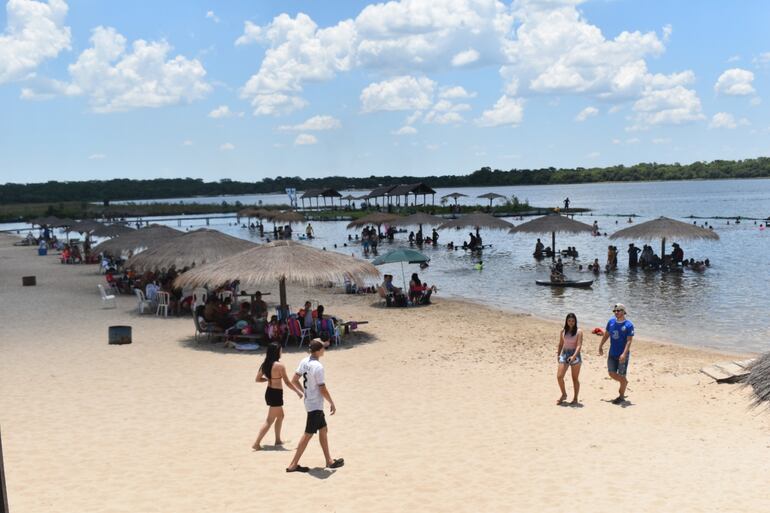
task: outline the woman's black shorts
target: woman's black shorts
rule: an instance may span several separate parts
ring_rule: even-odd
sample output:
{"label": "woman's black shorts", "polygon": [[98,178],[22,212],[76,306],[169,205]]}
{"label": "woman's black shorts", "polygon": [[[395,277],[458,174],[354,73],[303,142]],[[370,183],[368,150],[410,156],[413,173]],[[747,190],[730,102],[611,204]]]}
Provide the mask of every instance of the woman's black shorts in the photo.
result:
{"label": "woman's black shorts", "polygon": [[280,389],[267,387],[265,394],[265,400],[267,405],[271,407],[280,407],[284,405],[283,398],[283,389]]}

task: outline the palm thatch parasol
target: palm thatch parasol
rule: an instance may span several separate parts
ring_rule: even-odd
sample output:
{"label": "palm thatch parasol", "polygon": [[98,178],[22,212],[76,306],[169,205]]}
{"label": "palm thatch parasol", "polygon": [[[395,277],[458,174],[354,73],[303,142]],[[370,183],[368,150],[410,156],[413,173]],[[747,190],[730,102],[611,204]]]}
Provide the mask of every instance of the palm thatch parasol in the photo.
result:
{"label": "palm thatch parasol", "polygon": [[80,233],[90,233],[97,229],[105,226],[104,224],[90,219],[85,219],[74,224],[70,226],[70,230]]}
{"label": "palm thatch parasol", "polygon": [[674,238],[682,240],[698,240],[702,239],[711,240],[719,240],[719,235],[712,230],[704,228],[691,224],[663,217],[644,222],[634,226],[620,230],[611,235],[610,239],[624,238],[622,239],[648,240],[662,238],[661,247],[661,259],[665,254],[665,243],[667,238],[671,239]]}
{"label": "palm thatch parasol", "polygon": [[416,213],[396,220],[391,222],[391,225],[396,226],[411,226],[418,225],[421,233],[423,224],[430,226],[438,226],[446,220],[440,217],[421,212]]}
{"label": "palm thatch parasol", "polygon": [[287,223],[291,224],[296,223],[300,223],[305,221],[305,217],[300,213],[293,211],[277,211],[272,214],[271,219],[274,223]]}
{"label": "palm thatch parasol", "polygon": [[379,226],[385,223],[391,223],[401,218],[401,216],[394,214],[376,212],[352,221],[347,225],[347,229],[371,225],[375,225]]}
{"label": "palm thatch parasol", "polygon": [[590,234],[593,230],[592,226],[558,214],[550,214],[545,216],[531,220],[511,229],[508,233],[546,233],[550,232],[552,236],[552,246],[553,251],[552,260],[555,260],[556,249],[555,242],[555,236],[556,232],[578,233],[586,232]]}
{"label": "palm thatch parasol", "polygon": [[495,229],[512,229],[514,225],[504,220],[485,213],[476,212],[471,214],[464,215],[456,219],[449,220],[445,222],[438,227],[439,230],[453,228],[457,229],[469,227],[475,229],[478,237],[480,228]]}
{"label": "palm thatch parasol", "polygon": [[126,225],[120,224],[112,224],[110,225],[104,225],[103,227],[95,229],[91,234],[91,235],[99,237],[114,237],[129,233],[135,232],[136,230]]}
{"label": "palm thatch parasol", "polygon": [[490,204],[489,205],[491,208],[493,200],[502,198],[503,199],[507,198],[506,197],[506,196],[496,193],[492,192],[477,196],[479,198],[485,199],[489,199]]}
{"label": "palm thatch parasol", "polygon": [[249,207],[239,211],[238,214],[239,216],[244,217],[250,218],[253,217],[259,217],[260,212],[259,209],[257,209],[253,207]]}
{"label": "palm thatch parasol", "polygon": [[135,250],[141,248],[147,249],[164,243],[172,238],[182,236],[183,232],[161,225],[154,224],[147,227],[128,233],[103,242],[94,247],[94,252],[108,252],[112,254],[118,255],[126,251]]}
{"label": "palm thatch parasol", "polygon": [[757,358],[749,367],[749,372],[744,385],[752,388],[754,405],[758,406],[762,404],[770,404],[770,351]]}
{"label": "palm thatch parasol", "polygon": [[239,253],[216,262],[207,264],[180,275],[175,281],[175,285],[179,287],[208,285],[217,286],[229,281],[239,280],[243,286],[252,286],[279,281],[281,309],[286,307],[286,282],[309,286],[331,282],[340,283],[347,279],[360,284],[365,278],[380,276],[378,270],[369,262],[335,252],[321,250],[293,241],[274,241]]}
{"label": "palm thatch parasol", "polygon": [[199,229],[173,238],[169,241],[148,249],[132,257],[126,264],[130,267],[141,272],[174,267],[180,269],[217,261],[242,251],[255,247],[255,243],[230,236],[216,230],[204,229]]}
{"label": "palm thatch parasol", "polygon": [[442,196],[442,199],[449,198],[455,199],[454,200],[456,206],[459,197],[468,197],[468,195],[461,193],[455,192]]}

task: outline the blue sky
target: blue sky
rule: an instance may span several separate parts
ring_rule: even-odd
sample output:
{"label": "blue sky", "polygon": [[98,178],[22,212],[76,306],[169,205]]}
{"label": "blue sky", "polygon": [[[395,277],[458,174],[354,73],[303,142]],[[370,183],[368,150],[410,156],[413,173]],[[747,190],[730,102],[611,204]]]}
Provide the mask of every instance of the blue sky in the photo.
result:
{"label": "blue sky", "polygon": [[279,176],[464,174],[483,166],[502,168],[565,167],[748,158],[769,154],[770,142],[767,89],[770,72],[769,2],[759,1],[524,0],[511,3],[488,0],[404,0],[384,3],[296,1],[226,2],[180,1],[8,0],[0,14],[0,182],[171,177],[250,180]]}

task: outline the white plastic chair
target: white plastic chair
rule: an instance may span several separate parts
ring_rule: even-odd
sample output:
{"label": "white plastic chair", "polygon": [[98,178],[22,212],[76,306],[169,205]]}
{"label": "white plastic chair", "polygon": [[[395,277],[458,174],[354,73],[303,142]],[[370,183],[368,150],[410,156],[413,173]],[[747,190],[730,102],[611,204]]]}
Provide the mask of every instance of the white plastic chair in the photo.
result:
{"label": "white plastic chair", "polygon": [[205,305],[207,301],[208,293],[205,288],[196,288],[193,292],[193,304],[192,308],[193,312],[195,311],[198,306]]}
{"label": "white plastic chair", "polygon": [[156,293],[157,305],[156,315],[161,315],[161,311],[164,317],[168,317],[168,310],[170,302],[170,294],[167,292],[159,291]]}
{"label": "white plastic chair", "polygon": [[135,294],[137,298],[137,309],[140,314],[144,314],[146,310],[152,309],[152,302],[146,299],[144,293],[139,289],[134,289]]}
{"label": "white plastic chair", "polygon": [[234,295],[233,297],[233,292],[229,290],[224,290],[219,292],[218,296],[220,301],[224,302],[226,298],[230,298],[232,302]]}
{"label": "white plastic chair", "polygon": [[112,304],[112,308],[117,308],[116,300],[116,296],[107,294],[104,288],[101,284],[97,284],[100,294],[102,300],[102,304]]}

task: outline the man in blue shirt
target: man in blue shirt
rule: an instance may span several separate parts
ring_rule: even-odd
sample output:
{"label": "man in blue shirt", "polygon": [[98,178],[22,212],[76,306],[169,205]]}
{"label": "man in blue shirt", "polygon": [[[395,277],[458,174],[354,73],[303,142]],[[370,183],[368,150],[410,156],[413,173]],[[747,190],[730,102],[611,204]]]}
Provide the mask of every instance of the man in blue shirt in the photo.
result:
{"label": "man in blue shirt", "polygon": [[613,307],[614,318],[609,320],[599,346],[599,355],[603,355],[603,346],[609,337],[611,340],[607,363],[609,376],[620,384],[618,397],[611,402],[614,404],[620,404],[624,402],[628,381],[626,377],[627,369],[630,356],[630,349],[634,335],[634,325],[625,318],[627,308],[622,304],[618,303]]}

